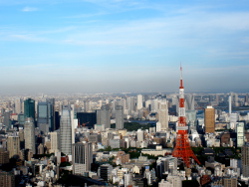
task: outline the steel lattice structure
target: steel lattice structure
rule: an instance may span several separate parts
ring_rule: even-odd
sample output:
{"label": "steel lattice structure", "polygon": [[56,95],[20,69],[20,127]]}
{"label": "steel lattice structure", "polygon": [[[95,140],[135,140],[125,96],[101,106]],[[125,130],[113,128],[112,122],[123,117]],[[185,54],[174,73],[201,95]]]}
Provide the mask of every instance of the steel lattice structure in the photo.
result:
{"label": "steel lattice structure", "polygon": [[196,156],[193,152],[190,145],[188,137],[188,128],[186,125],[185,107],[184,105],[185,101],[184,96],[184,89],[182,75],[182,67],[180,68],[181,74],[179,92],[179,118],[178,122],[177,131],[176,144],[172,154],[174,157],[181,158],[184,162],[187,168],[188,167],[189,169],[190,165],[190,159],[192,158],[194,159],[196,163],[200,164],[200,163]]}

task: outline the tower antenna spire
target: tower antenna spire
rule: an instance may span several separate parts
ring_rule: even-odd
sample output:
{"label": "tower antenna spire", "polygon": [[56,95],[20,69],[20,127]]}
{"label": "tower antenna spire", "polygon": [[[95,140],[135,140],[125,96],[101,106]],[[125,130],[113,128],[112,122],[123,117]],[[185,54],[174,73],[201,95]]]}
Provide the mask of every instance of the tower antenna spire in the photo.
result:
{"label": "tower antenna spire", "polygon": [[184,89],[183,82],[182,69],[182,65],[180,63],[180,89]]}

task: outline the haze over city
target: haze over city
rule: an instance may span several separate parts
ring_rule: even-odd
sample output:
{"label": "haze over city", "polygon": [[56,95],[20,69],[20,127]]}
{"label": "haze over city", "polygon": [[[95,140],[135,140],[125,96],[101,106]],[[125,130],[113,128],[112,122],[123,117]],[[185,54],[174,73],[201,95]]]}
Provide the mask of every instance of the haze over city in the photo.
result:
{"label": "haze over city", "polygon": [[0,42],[1,94],[35,93],[39,92],[52,93],[69,92],[165,92],[177,92],[179,83],[179,65],[183,65],[183,75],[187,92],[249,92],[246,85],[249,80],[248,68],[249,48],[249,6],[248,1],[243,0],[235,1],[228,0],[214,1],[185,1],[113,0],[98,0],[31,1],[27,0],[17,1],[0,1]]}

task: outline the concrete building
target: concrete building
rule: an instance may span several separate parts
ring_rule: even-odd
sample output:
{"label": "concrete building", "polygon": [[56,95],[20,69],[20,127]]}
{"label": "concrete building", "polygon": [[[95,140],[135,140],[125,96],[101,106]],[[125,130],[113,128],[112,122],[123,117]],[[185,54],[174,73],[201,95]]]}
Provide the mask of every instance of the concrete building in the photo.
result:
{"label": "concrete building", "polygon": [[69,107],[63,107],[61,118],[60,127],[60,151],[67,155],[71,155],[72,153],[72,131],[71,116],[71,112]]}
{"label": "concrete building", "polygon": [[15,176],[13,172],[9,172],[1,171],[0,169],[0,186],[3,187],[15,187]]}
{"label": "concrete building", "polygon": [[214,133],[215,131],[215,109],[211,106],[207,106],[207,107],[204,112],[204,119],[205,129],[205,133]]}
{"label": "concrete building", "polygon": [[59,143],[60,139],[60,136],[59,131],[53,131],[55,132],[50,132],[50,138],[51,146],[50,153],[55,153],[59,151],[60,147],[60,141]]}
{"label": "concrete building", "polygon": [[144,131],[140,129],[138,129],[137,132],[137,141],[141,142],[142,141],[144,140]]}
{"label": "concrete building", "polygon": [[182,181],[180,176],[174,175],[168,175],[167,180],[168,181],[172,184],[173,184],[173,187],[182,187]]}
{"label": "concrete building", "polygon": [[[159,102],[159,111],[158,109],[159,121],[158,121],[160,124],[160,131],[167,131],[168,127],[169,118],[168,111],[168,103],[166,99],[165,99]],[[157,130],[159,130],[158,128]]]}
{"label": "concrete building", "polygon": [[245,177],[249,177],[249,143],[247,143],[243,145],[241,150],[242,156],[241,161],[242,159],[242,175]]}
{"label": "concrete building", "polygon": [[138,96],[137,94],[137,110],[141,110],[143,107],[143,95],[139,94]]}
{"label": "concrete building", "polygon": [[104,124],[105,126],[105,128],[110,128],[110,109],[109,105],[105,104],[107,105],[103,105],[100,110],[97,111],[97,124],[101,125]]}
{"label": "concrete building", "polygon": [[224,187],[237,187],[237,182],[238,184],[237,180],[238,179],[234,177],[232,178],[225,178],[223,179],[223,183]]}
{"label": "concrete building", "polygon": [[118,104],[115,108],[115,113],[116,125],[116,129],[123,129],[124,127],[124,115],[123,106],[119,105]]}
{"label": "concrete building", "polygon": [[79,142],[75,144],[73,144],[73,154],[72,152],[73,160],[73,173],[75,174],[79,174],[83,175],[85,173],[83,172],[91,171],[91,165],[93,161],[92,150],[92,144],[90,143],[85,142],[83,143]]}
{"label": "concrete building", "polygon": [[16,157],[19,155],[20,149],[20,140],[19,136],[8,136],[7,143],[7,149],[9,152],[9,158]]}
{"label": "concrete building", "polygon": [[6,151],[2,148],[0,148],[0,165],[9,163],[9,151]]}
{"label": "concrete building", "polygon": [[26,118],[26,120],[24,125],[24,129],[25,145],[25,149],[29,149],[33,154],[36,154],[36,150],[35,143],[36,143],[35,138],[35,127],[33,118]]}
{"label": "concrete building", "polygon": [[244,144],[244,123],[243,122],[239,122],[239,124],[238,122],[236,127],[237,137],[237,147],[242,147]]}
{"label": "concrete building", "polygon": [[98,176],[100,177],[105,181],[109,181],[111,178],[111,172],[113,169],[113,167],[109,164],[105,164],[101,165],[98,169]]}

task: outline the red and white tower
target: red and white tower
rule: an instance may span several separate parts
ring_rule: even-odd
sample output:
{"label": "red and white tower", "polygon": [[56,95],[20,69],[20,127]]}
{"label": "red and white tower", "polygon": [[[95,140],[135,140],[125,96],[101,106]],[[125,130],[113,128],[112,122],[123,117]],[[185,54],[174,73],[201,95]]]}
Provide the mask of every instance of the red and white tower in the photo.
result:
{"label": "red and white tower", "polygon": [[188,137],[188,127],[186,124],[185,108],[184,103],[185,103],[184,94],[184,89],[182,75],[182,67],[180,67],[181,76],[180,80],[179,95],[179,110],[178,114],[179,118],[178,120],[177,131],[176,144],[172,154],[174,157],[181,158],[184,162],[187,167],[190,167],[190,159],[193,158],[199,165],[200,163],[199,161],[191,149]]}

